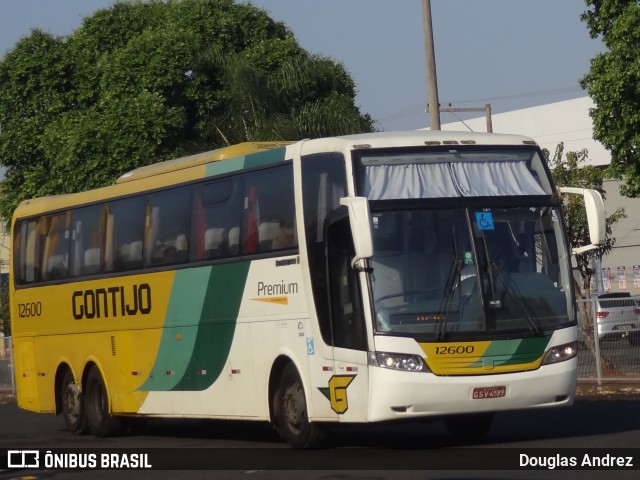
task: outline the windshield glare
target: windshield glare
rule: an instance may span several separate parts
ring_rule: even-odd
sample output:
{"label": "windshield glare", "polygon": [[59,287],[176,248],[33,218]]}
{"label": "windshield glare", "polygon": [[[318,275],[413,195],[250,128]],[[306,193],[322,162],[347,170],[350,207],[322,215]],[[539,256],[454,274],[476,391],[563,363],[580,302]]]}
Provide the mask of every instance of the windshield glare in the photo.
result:
{"label": "windshield glare", "polygon": [[543,335],[554,329],[567,326],[573,321],[568,315],[570,302],[568,265],[565,248],[561,240],[558,210],[554,207],[521,207],[513,208],[420,210],[373,212],[372,219],[374,246],[371,280],[377,331],[418,335],[440,340],[468,337],[477,338],[490,334]]}

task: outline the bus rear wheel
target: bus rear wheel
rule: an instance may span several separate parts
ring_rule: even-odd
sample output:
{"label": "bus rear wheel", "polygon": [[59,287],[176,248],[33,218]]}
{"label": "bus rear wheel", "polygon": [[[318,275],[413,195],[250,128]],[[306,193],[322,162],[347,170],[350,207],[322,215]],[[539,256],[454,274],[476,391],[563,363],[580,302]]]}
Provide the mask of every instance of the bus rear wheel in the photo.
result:
{"label": "bus rear wheel", "polygon": [[273,407],[279,432],[287,442],[294,448],[312,448],[320,446],[326,438],[326,434],[317,423],[309,423],[305,391],[299,374],[295,366],[290,363],[284,369],[281,376],[278,389],[273,399],[274,403]]}
{"label": "bus rear wheel", "polygon": [[88,373],[85,388],[84,405],[87,424],[92,433],[97,437],[106,437],[115,435],[122,432],[123,428],[123,424],[120,418],[113,416],[109,413],[109,404],[108,393],[99,369],[94,365]]}
{"label": "bus rear wheel", "polygon": [[82,402],[82,397],[79,386],[76,382],[73,374],[71,370],[67,368],[62,378],[59,390],[59,404],[61,408],[64,421],[69,432],[79,435],[87,433],[88,430]]}

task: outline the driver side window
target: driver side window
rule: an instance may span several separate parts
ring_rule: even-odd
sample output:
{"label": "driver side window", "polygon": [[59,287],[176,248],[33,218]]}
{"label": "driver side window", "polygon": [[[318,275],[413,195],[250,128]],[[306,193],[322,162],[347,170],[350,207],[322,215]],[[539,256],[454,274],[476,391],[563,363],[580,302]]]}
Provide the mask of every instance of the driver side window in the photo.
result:
{"label": "driver side window", "polygon": [[359,283],[357,273],[351,266],[351,260],[354,255],[353,241],[349,225],[348,219],[342,219],[331,225],[328,232],[329,258],[329,275],[332,333],[334,346],[339,347],[360,350],[366,350],[366,337],[362,305],[358,287]]}

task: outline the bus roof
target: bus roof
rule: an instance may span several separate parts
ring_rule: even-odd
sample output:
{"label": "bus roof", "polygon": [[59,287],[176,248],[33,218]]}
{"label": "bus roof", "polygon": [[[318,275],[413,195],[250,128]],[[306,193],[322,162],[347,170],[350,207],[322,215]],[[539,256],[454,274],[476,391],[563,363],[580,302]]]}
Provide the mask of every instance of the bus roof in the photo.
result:
{"label": "bus roof", "polygon": [[139,179],[162,174],[209,163],[258,152],[269,149],[277,148],[285,146],[293,142],[245,142],[239,144],[197,154],[170,160],[149,165],[138,168],[124,174],[116,180],[117,184],[128,182]]}
{"label": "bus roof", "polygon": [[[144,189],[151,189],[193,179],[195,172],[189,169],[196,167],[204,168],[207,164],[284,147],[296,142],[277,142],[247,142],[210,151],[144,166],[124,174],[116,180],[116,184],[92,190],[77,193],[46,196],[23,201],[16,210],[14,216],[23,217],[101,200],[107,198],[139,192],[140,188],[134,181],[144,179],[151,180]],[[412,146],[487,145],[538,145],[529,137],[514,135],[451,131],[416,130],[400,132],[380,132],[313,139],[305,141],[302,150],[303,154],[331,151],[344,151],[350,149],[357,149]],[[173,173],[178,175],[169,179],[162,174]]]}
{"label": "bus roof", "polygon": [[[148,179],[143,189],[147,190],[172,184],[192,180],[203,174],[189,169],[205,168],[207,164],[228,159],[238,158],[284,147],[293,142],[246,142],[232,146],[144,166],[126,173],[117,179],[116,184],[75,193],[52,195],[23,200],[14,213],[14,218],[25,217],[40,213],[62,209],[77,205],[86,204],[110,198],[139,192],[141,188],[134,180]],[[162,174],[175,173],[170,178]],[[239,163],[236,168],[243,168]]]}
{"label": "bus roof", "polygon": [[303,150],[304,155],[318,151],[325,151],[333,149],[340,151],[347,149],[356,149],[415,146],[481,145],[494,146],[503,145],[511,146],[532,145],[538,145],[534,140],[526,136],[507,134],[466,132],[462,131],[442,131],[417,130],[413,131],[380,132],[324,138],[310,140],[305,143]]}

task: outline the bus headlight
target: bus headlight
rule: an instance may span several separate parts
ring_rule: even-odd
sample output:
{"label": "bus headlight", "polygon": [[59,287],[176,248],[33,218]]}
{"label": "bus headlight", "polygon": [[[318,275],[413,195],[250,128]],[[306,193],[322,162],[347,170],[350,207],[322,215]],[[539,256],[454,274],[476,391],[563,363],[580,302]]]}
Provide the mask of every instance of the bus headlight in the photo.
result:
{"label": "bus headlight", "polygon": [[369,365],[392,369],[416,372],[431,372],[423,359],[423,358],[418,355],[381,352],[369,352],[368,359]]}
{"label": "bus headlight", "polygon": [[547,352],[543,361],[542,365],[547,365],[569,360],[573,358],[577,355],[577,342],[573,342],[558,346],[553,347]]}

